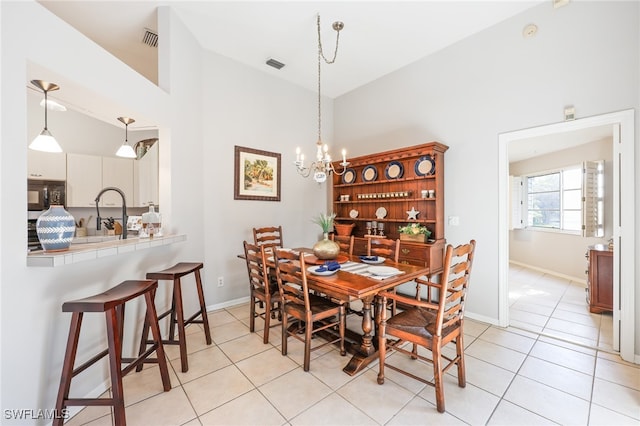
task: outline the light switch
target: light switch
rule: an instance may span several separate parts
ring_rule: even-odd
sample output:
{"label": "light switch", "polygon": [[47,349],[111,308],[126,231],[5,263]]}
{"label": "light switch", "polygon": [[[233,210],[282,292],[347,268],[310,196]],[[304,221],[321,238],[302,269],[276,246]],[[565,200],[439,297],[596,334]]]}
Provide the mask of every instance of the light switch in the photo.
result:
{"label": "light switch", "polygon": [[448,224],[452,226],[459,226],[459,217],[457,216],[449,216],[448,219]]}

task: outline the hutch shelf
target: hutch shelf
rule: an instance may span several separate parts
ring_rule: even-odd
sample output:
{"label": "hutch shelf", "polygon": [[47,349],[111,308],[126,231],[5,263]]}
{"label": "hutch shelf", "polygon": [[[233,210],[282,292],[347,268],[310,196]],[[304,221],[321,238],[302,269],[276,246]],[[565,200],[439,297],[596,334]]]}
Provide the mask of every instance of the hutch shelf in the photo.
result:
{"label": "hutch shelf", "polygon": [[[449,147],[438,142],[423,144],[349,159],[350,164],[343,175],[333,175],[333,210],[336,214],[336,222],[346,224],[354,223],[352,234],[360,238],[366,238],[382,234],[386,238],[399,239],[398,227],[412,223],[417,223],[426,227],[432,232],[427,243],[401,241],[400,258],[402,262],[430,264],[434,273],[442,268],[443,253],[445,244],[444,229],[444,154]],[[334,166],[338,171],[341,167],[338,162]]]}

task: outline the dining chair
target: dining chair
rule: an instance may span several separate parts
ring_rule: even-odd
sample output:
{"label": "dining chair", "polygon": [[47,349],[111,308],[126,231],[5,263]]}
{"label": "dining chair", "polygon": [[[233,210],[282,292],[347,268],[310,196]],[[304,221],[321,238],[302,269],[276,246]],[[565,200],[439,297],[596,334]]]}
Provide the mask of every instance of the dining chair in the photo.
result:
{"label": "dining chair", "polygon": [[330,236],[331,240],[339,244],[340,248],[340,251],[346,254],[351,255],[353,254],[354,240],[354,235],[347,236],[343,236],[337,235],[332,233]]}
{"label": "dining chair", "polygon": [[[399,261],[400,239],[377,238],[373,237],[368,239],[367,246],[367,256],[382,256],[388,258],[396,263]],[[392,315],[396,315],[396,300],[389,300],[387,307],[391,312]],[[393,289],[389,290],[394,292],[397,290]]]}
{"label": "dining chair", "polygon": [[[437,410],[442,413],[445,409],[443,374],[452,366],[457,365],[458,386],[466,387],[463,334],[465,302],[476,244],[475,239],[454,249],[452,245],[447,245],[444,263],[444,269],[439,283],[432,282],[431,285],[438,288],[438,299],[437,304],[428,300],[420,300],[419,293],[416,299],[390,292],[381,292],[378,310],[381,311],[378,322],[379,364],[378,383],[383,385],[385,366],[431,386],[435,387]],[[433,381],[423,378],[388,363],[386,353],[393,350],[409,355],[413,359],[418,359],[433,365]],[[388,299],[394,299],[409,307],[388,320],[386,309],[381,309]],[[454,343],[456,350],[454,358],[443,354],[442,348],[450,343]],[[418,354],[418,345],[432,352],[432,359]],[[411,350],[403,346],[406,342],[413,343]]]}
{"label": "dining chair", "polygon": [[[341,355],[346,355],[344,342],[345,330],[345,308],[344,303],[333,301],[327,298],[310,293],[308,286],[304,253],[295,254],[294,252],[286,250],[275,250],[276,273],[279,291],[282,302],[282,354],[287,355],[287,343],[289,335],[304,343],[304,371],[309,371],[310,361],[310,353],[327,345],[339,342]],[[339,337],[311,347],[312,336],[319,331],[338,328]],[[301,332],[304,327],[304,333]]]}
{"label": "dining chair", "polygon": [[399,260],[400,240],[394,239],[379,238],[372,237],[368,238],[367,255],[370,256],[376,255],[379,256],[386,256],[391,260],[397,263]]}
{"label": "dining chair", "polygon": [[270,227],[265,227],[253,228],[254,244],[258,246],[264,246],[268,248],[273,247],[277,247],[281,248],[285,246],[283,246],[282,230],[282,226],[274,226]]}
{"label": "dining chair", "polygon": [[[282,316],[281,311],[281,299],[277,284],[270,279],[269,270],[266,262],[265,247],[249,243],[245,240],[243,243],[249,281],[250,293],[250,315],[249,320],[250,332],[255,332],[255,318],[259,317],[264,320],[263,343],[269,343],[269,332],[271,325],[270,321],[275,318],[276,311],[280,320]],[[260,313],[256,313],[256,304],[260,304],[264,308],[264,312]]]}

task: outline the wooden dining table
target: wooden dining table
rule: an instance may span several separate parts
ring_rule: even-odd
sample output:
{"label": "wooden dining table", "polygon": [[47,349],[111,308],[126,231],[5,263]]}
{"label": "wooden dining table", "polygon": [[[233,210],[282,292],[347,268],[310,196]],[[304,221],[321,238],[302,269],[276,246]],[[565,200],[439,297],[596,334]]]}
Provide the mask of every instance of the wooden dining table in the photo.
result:
{"label": "wooden dining table", "polygon": [[[355,349],[352,357],[348,364],[344,367],[343,371],[350,375],[354,375],[377,358],[377,350],[373,342],[373,333],[374,329],[372,309],[376,295],[381,292],[411,281],[421,276],[430,275],[430,267],[393,262],[387,259],[382,265],[397,268],[400,272],[399,274],[381,279],[377,277],[361,275],[356,273],[339,270],[336,274],[328,276],[316,275],[308,272],[306,277],[310,288],[342,301],[348,302],[358,299],[363,302],[362,321],[362,333],[361,342]],[[363,263],[358,256],[346,256],[350,262]]]}
{"label": "wooden dining table", "polygon": [[[352,357],[343,370],[346,374],[355,375],[373,361],[377,359],[378,353],[373,341],[374,325],[372,311],[375,298],[379,292],[391,289],[422,276],[428,276],[435,272],[430,270],[429,266],[397,263],[385,258],[384,263],[375,266],[390,266],[398,269],[401,273],[381,279],[371,276],[367,276],[344,270],[340,270],[335,274],[327,276],[315,275],[308,271],[309,267],[316,263],[307,263],[307,281],[310,289],[320,292],[340,301],[349,302],[356,300],[361,300],[363,304],[362,317],[362,333],[359,344],[349,346]],[[340,255],[350,262],[363,263],[358,255]],[[290,249],[310,254],[313,250],[303,247]],[[266,261],[269,266],[275,267],[272,257]],[[244,259],[244,253],[237,257]]]}

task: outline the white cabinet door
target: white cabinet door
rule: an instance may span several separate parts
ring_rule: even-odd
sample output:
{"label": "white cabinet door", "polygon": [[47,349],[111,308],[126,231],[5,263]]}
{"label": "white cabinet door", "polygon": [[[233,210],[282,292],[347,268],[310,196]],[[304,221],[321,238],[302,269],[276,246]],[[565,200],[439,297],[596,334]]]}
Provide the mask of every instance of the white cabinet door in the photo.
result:
{"label": "white cabinet door", "polygon": [[28,179],[49,180],[66,180],[66,155],[63,153],[53,153],[30,150],[29,148],[28,153]]}
{"label": "white cabinet door", "polygon": [[134,205],[140,207],[146,207],[151,204],[155,205],[159,205],[159,190],[158,143],[154,143],[149,149],[143,157],[135,162],[134,181]]}
{"label": "white cabinet door", "polygon": [[[133,203],[134,199],[133,183],[134,181],[133,176],[134,160],[120,158],[102,157],[102,187],[115,187],[123,191],[128,204]],[[121,196],[116,191],[107,191],[101,198],[101,206],[108,207],[122,207],[122,202]]]}
{"label": "white cabinet door", "polygon": [[102,187],[102,157],[98,156],[68,153],[67,156],[67,207],[95,207],[95,199]]}

